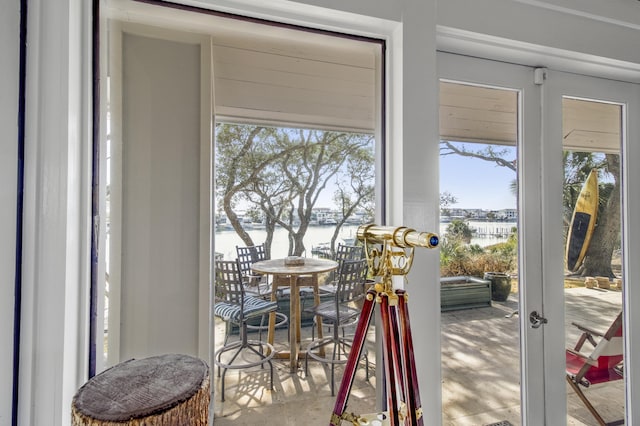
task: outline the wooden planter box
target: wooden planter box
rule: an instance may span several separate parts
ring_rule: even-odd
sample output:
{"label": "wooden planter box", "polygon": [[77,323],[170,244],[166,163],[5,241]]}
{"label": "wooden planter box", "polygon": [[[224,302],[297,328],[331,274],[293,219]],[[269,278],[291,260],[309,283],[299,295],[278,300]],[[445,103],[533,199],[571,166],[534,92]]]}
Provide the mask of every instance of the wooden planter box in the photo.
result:
{"label": "wooden planter box", "polygon": [[440,279],[441,287],[441,311],[465,309],[491,306],[491,282],[482,278],[467,276],[458,276],[454,277],[444,277]]}

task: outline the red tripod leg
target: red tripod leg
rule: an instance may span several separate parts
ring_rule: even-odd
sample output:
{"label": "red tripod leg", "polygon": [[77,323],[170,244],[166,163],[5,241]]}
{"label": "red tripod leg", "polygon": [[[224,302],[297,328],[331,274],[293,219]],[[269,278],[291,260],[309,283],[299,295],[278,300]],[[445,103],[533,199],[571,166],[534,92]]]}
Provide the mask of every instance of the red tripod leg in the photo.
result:
{"label": "red tripod leg", "polygon": [[373,311],[375,305],[376,291],[372,289],[367,292],[354,337],[353,343],[345,368],[344,374],[340,386],[329,425],[332,426],[339,426],[342,420],[342,416],[345,412],[349,396],[355,376],[357,367],[365,342]]}
{"label": "red tripod leg", "polygon": [[398,343],[397,339],[398,335],[397,330],[392,328],[392,314],[396,307],[389,304],[389,297],[383,293],[381,304],[381,318],[383,325],[383,342],[385,350],[383,358],[386,378],[387,404],[390,426],[399,426],[398,405],[398,388],[397,375],[400,371],[398,369],[399,362]]}
{"label": "red tripod leg", "polygon": [[[396,297],[396,303],[390,309],[390,315],[391,329],[393,333],[393,346],[395,349],[393,361],[396,374],[395,378],[397,385],[399,400],[406,403],[407,399],[407,372],[406,368],[407,364],[407,359],[403,351],[403,341],[404,337],[402,324],[403,318],[399,310],[400,306],[398,305],[399,299]],[[406,424],[406,420],[402,423]],[[400,408],[399,405],[396,409]]]}
{"label": "red tripod leg", "polygon": [[415,361],[409,317],[408,308],[406,304],[405,296],[406,292],[403,290],[397,290],[396,293],[399,298],[398,307],[401,320],[403,327],[403,351],[406,362],[407,386],[407,403],[408,413],[411,419],[411,425],[423,426],[423,421],[422,408],[416,371],[415,366]]}

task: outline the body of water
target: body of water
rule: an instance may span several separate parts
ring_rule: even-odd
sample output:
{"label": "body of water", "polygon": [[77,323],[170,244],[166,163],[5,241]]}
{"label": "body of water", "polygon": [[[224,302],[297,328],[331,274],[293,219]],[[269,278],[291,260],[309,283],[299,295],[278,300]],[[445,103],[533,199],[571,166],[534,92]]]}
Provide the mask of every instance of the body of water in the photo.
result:
{"label": "body of water", "polygon": [[[223,255],[225,259],[236,259],[236,246],[244,246],[245,244],[234,230],[222,230],[215,233],[214,251]],[[312,248],[325,244],[330,243],[335,227],[329,226],[310,226],[308,229],[304,239],[307,257],[312,257]],[[289,244],[287,231],[283,228],[278,227],[275,231],[271,248],[271,258],[281,258],[287,256]],[[348,225],[342,227],[339,237],[336,241],[336,244],[341,243],[353,242],[356,237],[357,225]],[[256,245],[263,243],[266,237],[266,231],[262,229],[247,230]]]}
{"label": "body of water", "polygon": [[[506,241],[512,228],[517,224],[513,222],[483,222],[469,221],[469,226],[476,231],[476,235],[472,238],[471,243],[480,245],[482,247]],[[216,253],[221,253],[225,259],[236,259],[236,246],[244,246],[245,244],[233,230],[222,230],[215,233],[214,249]],[[310,226],[304,239],[307,257],[312,257],[312,248],[330,243],[334,228],[330,226]],[[287,232],[282,228],[276,228],[274,239],[271,249],[271,258],[281,258],[287,256],[288,248]],[[355,239],[358,226],[354,225],[348,225],[343,227],[336,243],[351,243]],[[264,229],[247,230],[256,245],[265,242],[266,233]],[[445,235],[448,223],[440,223],[440,237]]]}
{"label": "body of water", "polygon": [[[475,231],[470,243],[484,247],[506,241],[508,238],[513,228],[517,226],[517,222],[507,222],[503,221],[499,222],[471,221],[467,221],[468,224],[471,229]],[[440,223],[440,235],[444,236],[449,223]]]}

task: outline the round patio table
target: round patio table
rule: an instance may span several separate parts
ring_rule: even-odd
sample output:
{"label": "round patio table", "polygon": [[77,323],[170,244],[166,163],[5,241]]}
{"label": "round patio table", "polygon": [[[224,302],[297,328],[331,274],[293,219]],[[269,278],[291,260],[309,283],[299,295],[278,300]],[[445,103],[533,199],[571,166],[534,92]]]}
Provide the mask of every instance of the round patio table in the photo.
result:
{"label": "round patio table", "polygon": [[[286,286],[290,287],[290,315],[289,352],[283,351],[278,352],[275,357],[288,357],[290,361],[290,369],[292,373],[297,371],[300,352],[301,317],[300,312],[300,287],[309,286],[313,288],[314,298],[314,303],[317,307],[320,302],[318,279],[318,274],[329,272],[337,269],[338,263],[332,260],[309,258],[304,258],[304,264],[294,266],[285,264],[285,258],[260,261],[252,264],[252,271],[273,276],[271,300],[276,301],[279,288]],[[275,314],[271,313],[269,321],[268,342],[273,345],[275,329]],[[322,339],[322,323],[318,318],[318,336]]]}

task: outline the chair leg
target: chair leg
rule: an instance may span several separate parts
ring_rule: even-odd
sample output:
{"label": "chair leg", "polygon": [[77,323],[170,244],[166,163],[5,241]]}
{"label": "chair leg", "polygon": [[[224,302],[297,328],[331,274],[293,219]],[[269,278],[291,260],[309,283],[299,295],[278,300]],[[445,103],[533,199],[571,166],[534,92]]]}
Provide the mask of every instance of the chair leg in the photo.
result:
{"label": "chair leg", "polygon": [[[218,372],[220,375],[220,369],[222,369],[223,370],[221,380],[221,401],[224,402],[225,400],[224,396],[225,382],[225,378],[228,368],[223,368],[222,365],[219,365]],[[229,362],[229,365],[233,364],[233,362],[242,350],[243,349],[243,345],[239,345],[239,347],[235,354],[234,354]],[[223,354],[221,351],[218,358]]]}
{"label": "chair leg", "polygon": [[225,335],[223,345],[226,345],[230,336],[232,328],[232,324],[230,321],[226,321],[225,324]]}
{"label": "chair leg", "polygon": [[624,424],[624,419],[614,421],[610,422],[606,422],[587,398],[586,396],[580,388],[580,385],[575,382],[567,374],[566,379],[569,384],[596,420],[600,426],[618,426]]}
{"label": "chair leg", "polygon": [[366,376],[366,380],[368,383],[370,378],[369,373],[369,366],[368,353],[365,347],[364,351],[365,367]]}
{"label": "chair leg", "polygon": [[[221,377],[221,401],[225,402],[225,377],[228,369],[241,369],[259,366],[264,370],[264,364],[268,362],[270,369],[269,374],[270,390],[273,390],[273,365],[271,360],[275,354],[273,346],[263,341],[249,340],[247,337],[246,323],[240,327],[240,340],[228,344],[217,350],[214,356],[214,361],[218,368],[218,377]],[[252,352],[258,356],[258,361],[251,362],[238,356],[245,350]],[[232,354],[229,360],[223,362],[222,357],[226,353]],[[240,358],[240,363],[234,364],[235,360]],[[266,346],[268,353],[264,354]]]}
{"label": "chair leg", "polygon": [[262,315],[261,317],[259,329],[259,340],[262,341],[262,332],[265,326],[264,327],[264,322],[265,318],[268,314],[266,315]]}
{"label": "chair leg", "polygon": [[273,390],[273,365],[271,361],[271,360],[268,361],[270,368],[270,390]]}
{"label": "chair leg", "polygon": [[[336,339],[335,338],[335,334],[338,334],[334,332],[334,347],[333,351],[332,360],[335,361],[331,363],[331,395],[334,396],[335,371],[335,367],[336,363],[335,362],[337,358],[340,359],[340,341]],[[334,330],[337,330],[337,328],[334,323]]]}
{"label": "chair leg", "polygon": [[[309,358],[312,358],[324,364],[331,364],[330,382],[331,395],[335,397],[335,370],[336,364],[346,364],[351,350],[353,350],[352,341],[344,338],[344,327],[338,326],[336,327],[333,323],[332,336],[318,340],[313,340],[307,349],[307,355],[305,358],[305,374],[308,374],[308,366]],[[365,364],[366,380],[369,381],[369,369],[368,352],[364,347],[360,358],[364,358]],[[326,345],[333,345],[331,356],[327,352],[326,357],[315,352],[317,350],[319,353]]]}
{"label": "chair leg", "polygon": [[304,357],[305,359],[305,377],[308,377],[308,365],[309,355],[308,355]]}
{"label": "chair leg", "polygon": [[[221,402],[225,402],[225,385],[224,376],[226,373],[226,368],[222,376],[221,383]],[[219,367],[219,371],[220,369],[222,367]]]}

